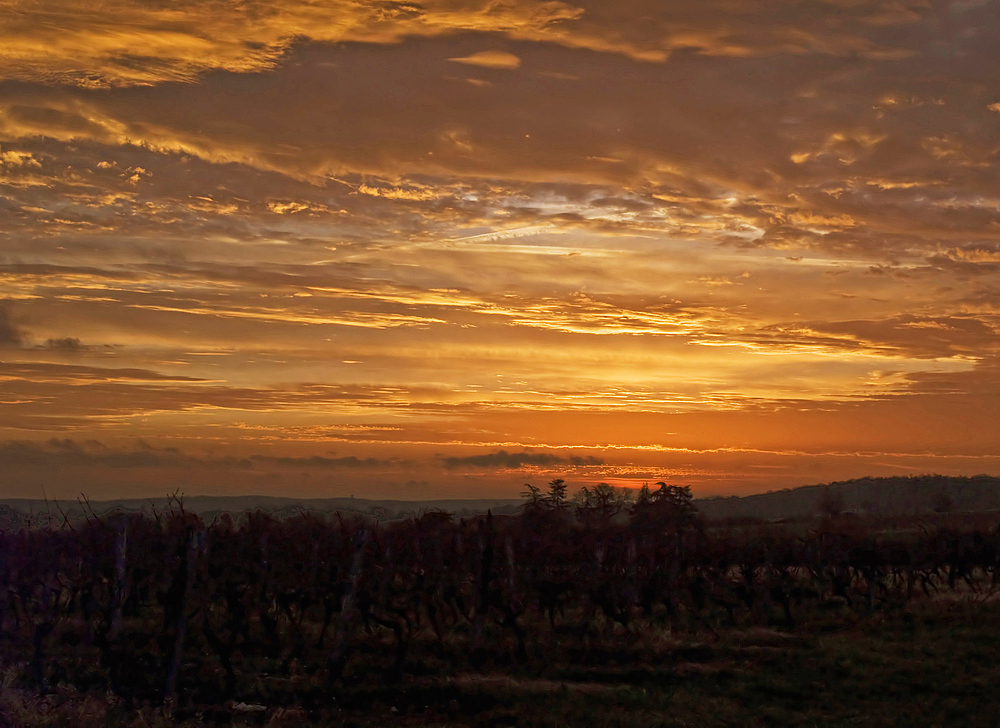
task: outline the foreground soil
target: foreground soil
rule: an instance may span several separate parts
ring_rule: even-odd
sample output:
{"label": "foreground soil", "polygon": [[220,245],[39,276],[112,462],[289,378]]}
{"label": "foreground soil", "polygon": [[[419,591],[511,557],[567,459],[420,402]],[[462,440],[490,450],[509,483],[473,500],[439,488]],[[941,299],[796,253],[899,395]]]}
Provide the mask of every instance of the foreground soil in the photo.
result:
{"label": "foreground soil", "polygon": [[[828,605],[790,629],[755,627],[679,632],[638,623],[628,629],[608,623],[584,639],[551,637],[545,644],[530,644],[528,663],[500,660],[456,674],[409,665],[395,685],[367,678],[363,662],[332,691],[307,675],[263,677],[252,688],[252,702],[191,706],[171,712],[161,706],[123,704],[120,700],[56,685],[48,695],[38,695],[22,685],[24,668],[8,660],[0,688],[0,726],[146,726],[272,726],[830,726],[996,726],[1000,720],[996,687],[1000,681],[1000,601],[970,593],[924,600],[894,614],[861,614],[844,606]],[[380,644],[373,641],[368,647],[377,662]]]}

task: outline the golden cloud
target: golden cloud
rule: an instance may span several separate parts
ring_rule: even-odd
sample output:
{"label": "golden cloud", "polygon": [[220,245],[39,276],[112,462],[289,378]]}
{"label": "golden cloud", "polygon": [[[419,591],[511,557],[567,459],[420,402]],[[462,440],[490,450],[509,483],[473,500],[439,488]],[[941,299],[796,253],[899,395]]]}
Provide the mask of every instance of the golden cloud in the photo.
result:
{"label": "golden cloud", "polygon": [[454,62],[494,69],[506,69],[513,70],[519,68],[521,64],[521,60],[518,56],[504,51],[490,50],[474,53],[468,56],[451,58],[449,60]]}
{"label": "golden cloud", "polygon": [[[662,62],[673,53],[695,50],[703,55],[742,58],[783,53],[815,53],[894,60],[912,55],[913,50],[883,44],[867,35],[879,27],[910,24],[921,19],[921,4],[902,12],[872,15],[865,2],[819,12],[788,2],[782,25],[763,21],[765,9],[735,18],[728,0],[708,0],[693,4],[631,0],[615,3],[551,0],[424,0],[418,4],[397,0],[340,0],[318,4],[309,0],[218,0],[214,2],[179,0],[162,6],[135,0],[19,0],[16,11],[0,14],[0,36],[5,40],[0,62],[0,78],[75,85],[87,88],[190,82],[209,71],[260,72],[276,66],[296,41],[393,44],[409,37],[430,37],[473,32],[501,34],[513,40],[527,40],[621,55],[645,62]],[[496,68],[516,68],[504,51],[486,51],[462,62]],[[853,32],[848,19],[858,20]]]}
{"label": "golden cloud", "polygon": [[[0,37],[6,39],[0,60],[0,78],[72,84],[84,87],[145,85],[168,81],[190,82],[207,71],[258,72],[273,67],[292,44],[296,41],[394,43],[408,36],[429,36],[467,31],[502,32],[514,38],[561,40],[565,34],[552,26],[581,17],[582,10],[556,0],[540,3],[522,0],[500,4],[484,2],[453,3],[448,0],[432,0],[419,4],[349,0],[319,4],[305,0],[266,2],[226,0],[210,3],[182,0],[161,7],[136,0],[22,0],[15,12],[0,14]],[[574,45],[612,45],[600,38],[575,38]],[[624,43],[622,52],[638,51]]]}

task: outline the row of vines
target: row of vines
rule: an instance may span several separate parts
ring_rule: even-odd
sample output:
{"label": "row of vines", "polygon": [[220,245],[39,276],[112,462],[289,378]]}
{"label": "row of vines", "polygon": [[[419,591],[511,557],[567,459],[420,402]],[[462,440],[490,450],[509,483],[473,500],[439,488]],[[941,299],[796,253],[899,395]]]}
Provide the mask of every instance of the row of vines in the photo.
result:
{"label": "row of vines", "polygon": [[125,702],[215,702],[246,697],[260,679],[271,675],[299,679],[332,694],[350,681],[373,680],[390,683],[408,675],[482,669],[484,665],[542,663],[552,645],[583,644],[593,635],[611,631],[678,630],[714,632],[732,625],[762,624],[791,629],[811,610],[833,607],[858,613],[905,609],[911,602],[953,592],[986,600],[1000,583],[1000,535],[995,527],[926,528],[890,534],[830,521],[797,531],[782,526],[706,527],[681,490],[616,513],[535,499],[517,516],[480,516],[461,520],[439,511],[383,524],[358,515],[307,513],[280,521],[260,512],[206,523],[180,506],[157,516],[117,514],[51,528],[0,533],[0,653],[40,692],[62,682],[81,690],[109,691]]}

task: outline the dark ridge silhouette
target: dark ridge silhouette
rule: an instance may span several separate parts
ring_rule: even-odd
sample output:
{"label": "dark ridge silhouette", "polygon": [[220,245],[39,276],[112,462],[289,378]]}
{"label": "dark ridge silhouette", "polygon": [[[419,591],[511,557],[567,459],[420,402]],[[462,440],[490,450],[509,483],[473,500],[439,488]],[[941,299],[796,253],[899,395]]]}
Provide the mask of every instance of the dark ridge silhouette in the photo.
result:
{"label": "dark ridge silhouette", "polygon": [[710,519],[754,518],[761,519],[780,519],[847,514],[881,516],[899,516],[954,512],[980,512],[1000,509],[1000,478],[988,475],[964,476],[923,475],[919,476],[868,477],[824,484],[806,486],[741,497],[734,496],[700,499],[695,503],[703,515]]}
{"label": "dark ridge silhouette", "polygon": [[[923,475],[904,477],[871,477],[793,488],[746,496],[715,497],[695,499],[694,504],[702,515],[711,521],[738,519],[777,520],[843,515],[900,516],[955,512],[979,512],[1000,510],[1000,478],[988,475],[964,476]],[[352,498],[300,498],[257,495],[235,496],[183,496],[184,508],[208,521],[223,513],[235,514],[260,510],[280,519],[305,512],[324,513],[341,512],[375,516],[383,520],[394,520],[431,511],[445,511],[460,517],[485,514],[489,509],[496,515],[514,514],[525,504],[525,499],[443,499],[422,501]],[[89,502],[86,506],[76,500],[0,499],[0,530],[16,529],[26,525],[45,525],[50,522],[61,523],[66,514],[72,519],[85,517],[91,508],[99,514],[115,511],[152,513],[170,508],[171,497],[149,499],[127,499]],[[575,497],[599,501],[607,495],[599,484],[595,489],[584,488]],[[641,496],[640,490],[631,494]]]}
{"label": "dark ridge silhouette", "polygon": [[[260,495],[226,496],[182,495],[184,509],[208,522],[223,513],[238,514],[260,510],[279,519],[306,513],[328,513],[339,512],[378,517],[383,520],[392,520],[434,511],[446,511],[460,517],[483,514],[490,510],[497,514],[515,513],[524,502],[520,499],[446,499],[419,501],[397,500],[379,500],[349,497],[331,498],[300,498]],[[176,498],[171,497],[81,502],[75,499],[0,499],[0,530],[16,529],[28,525],[41,526],[62,523],[65,515],[72,520],[86,517],[93,512],[100,515],[116,512],[152,514],[168,510]]]}

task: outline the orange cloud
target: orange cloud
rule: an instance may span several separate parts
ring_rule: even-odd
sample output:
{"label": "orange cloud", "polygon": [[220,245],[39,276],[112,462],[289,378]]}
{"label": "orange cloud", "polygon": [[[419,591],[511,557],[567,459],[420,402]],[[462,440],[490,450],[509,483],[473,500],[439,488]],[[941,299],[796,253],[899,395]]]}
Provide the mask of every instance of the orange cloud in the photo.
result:
{"label": "orange cloud", "polygon": [[511,70],[519,68],[521,64],[521,60],[518,56],[504,51],[487,50],[477,52],[465,57],[449,58],[450,61],[471,65],[495,69],[506,69]]}

